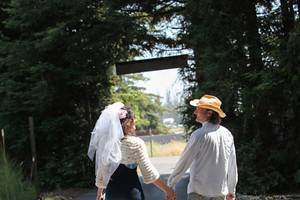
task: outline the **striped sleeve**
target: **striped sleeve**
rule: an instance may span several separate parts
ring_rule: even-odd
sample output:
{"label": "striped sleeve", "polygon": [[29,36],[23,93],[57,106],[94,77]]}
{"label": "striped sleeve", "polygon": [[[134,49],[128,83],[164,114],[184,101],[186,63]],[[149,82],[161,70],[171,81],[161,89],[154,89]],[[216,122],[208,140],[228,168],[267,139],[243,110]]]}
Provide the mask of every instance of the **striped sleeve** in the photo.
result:
{"label": "striped sleeve", "polygon": [[105,184],[104,183],[103,178],[100,176],[96,176],[96,178],[95,185],[99,188],[106,188]]}
{"label": "striped sleeve", "polygon": [[138,151],[136,155],[137,155],[136,159],[137,159],[136,161],[139,166],[140,169],[143,177],[144,183],[148,184],[153,182],[159,178],[160,176],[157,170],[153,165],[151,162],[147,152],[147,149],[145,144],[142,140],[138,143],[140,144],[138,149],[136,150]]}

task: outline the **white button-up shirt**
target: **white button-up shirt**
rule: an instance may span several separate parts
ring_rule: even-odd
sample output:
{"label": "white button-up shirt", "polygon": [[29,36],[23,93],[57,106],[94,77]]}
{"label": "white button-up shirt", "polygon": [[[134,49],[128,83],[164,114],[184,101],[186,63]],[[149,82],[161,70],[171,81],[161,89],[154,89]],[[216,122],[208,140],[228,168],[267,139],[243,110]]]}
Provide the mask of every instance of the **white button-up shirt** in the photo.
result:
{"label": "white button-up shirt", "polygon": [[236,159],[235,149],[233,137],[229,130],[222,126],[213,124],[208,122],[204,122],[202,127],[193,132],[173,172],[170,176],[168,182],[169,186],[174,187],[184,173],[190,168],[190,179],[187,192],[190,193],[194,192],[204,196],[210,197],[225,196],[230,192],[235,193],[235,189],[238,179]]}

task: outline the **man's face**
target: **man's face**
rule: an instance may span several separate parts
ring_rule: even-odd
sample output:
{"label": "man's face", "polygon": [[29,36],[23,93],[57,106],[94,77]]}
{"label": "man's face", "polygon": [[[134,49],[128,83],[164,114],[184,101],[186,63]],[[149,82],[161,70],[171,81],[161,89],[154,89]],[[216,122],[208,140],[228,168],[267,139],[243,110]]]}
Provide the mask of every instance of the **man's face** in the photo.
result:
{"label": "man's face", "polygon": [[194,113],[196,116],[196,121],[202,123],[208,121],[208,119],[210,115],[209,111],[206,109],[198,107],[197,106],[194,112]]}

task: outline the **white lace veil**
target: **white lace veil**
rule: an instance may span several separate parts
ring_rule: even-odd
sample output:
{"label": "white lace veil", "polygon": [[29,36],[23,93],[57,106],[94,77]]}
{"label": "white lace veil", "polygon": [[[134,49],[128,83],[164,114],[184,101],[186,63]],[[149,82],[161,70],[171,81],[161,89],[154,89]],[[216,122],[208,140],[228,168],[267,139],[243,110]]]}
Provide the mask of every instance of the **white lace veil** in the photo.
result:
{"label": "white lace veil", "polygon": [[95,169],[96,177],[98,176],[102,177],[105,185],[107,185],[111,176],[120,164],[121,156],[120,143],[120,139],[124,136],[118,113],[123,106],[124,108],[124,104],[120,102],[116,102],[106,107],[102,112],[100,116],[97,121],[91,136],[88,152],[88,156],[92,161],[96,152],[95,161]]}

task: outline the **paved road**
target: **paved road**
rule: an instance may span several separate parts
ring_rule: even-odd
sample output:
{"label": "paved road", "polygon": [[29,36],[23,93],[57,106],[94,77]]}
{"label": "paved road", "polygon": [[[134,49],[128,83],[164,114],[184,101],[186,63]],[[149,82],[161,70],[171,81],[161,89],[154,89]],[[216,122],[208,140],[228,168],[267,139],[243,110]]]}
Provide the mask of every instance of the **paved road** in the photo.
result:
{"label": "paved road", "polygon": [[[161,179],[165,181],[166,182],[169,175],[172,172],[179,157],[175,156],[176,157],[157,157],[151,158],[151,160],[153,164],[158,170],[161,175]],[[146,200],[163,200],[164,198],[164,194],[156,187],[152,184],[142,184],[142,185],[145,195]],[[180,182],[176,185],[176,190],[177,200],[185,200],[186,198],[186,193],[187,185],[189,177],[188,173],[183,176],[183,177]],[[74,200],[95,200],[96,194],[96,189],[79,197]]]}
{"label": "paved road", "polygon": [[169,175],[174,169],[177,162],[179,158],[179,156],[172,156],[170,157],[154,157],[150,158],[153,165],[154,165],[161,175]]}

